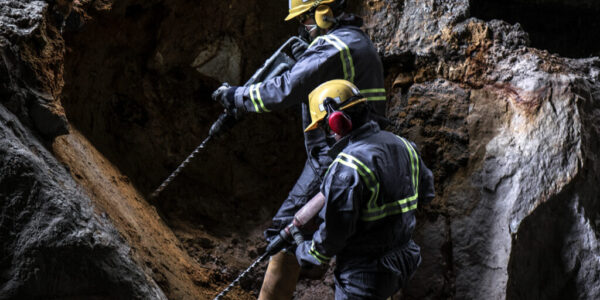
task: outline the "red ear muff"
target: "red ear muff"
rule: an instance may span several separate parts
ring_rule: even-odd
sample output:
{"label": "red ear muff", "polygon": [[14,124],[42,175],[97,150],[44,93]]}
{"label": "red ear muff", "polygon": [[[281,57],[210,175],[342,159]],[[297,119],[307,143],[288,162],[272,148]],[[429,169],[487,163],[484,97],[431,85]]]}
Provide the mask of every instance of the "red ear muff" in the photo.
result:
{"label": "red ear muff", "polygon": [[333,111],[328,118],[328,123],[331,130],[335,133],[341,136],[344,136],[352,130],[352,123],[349,117],[341,111]]}

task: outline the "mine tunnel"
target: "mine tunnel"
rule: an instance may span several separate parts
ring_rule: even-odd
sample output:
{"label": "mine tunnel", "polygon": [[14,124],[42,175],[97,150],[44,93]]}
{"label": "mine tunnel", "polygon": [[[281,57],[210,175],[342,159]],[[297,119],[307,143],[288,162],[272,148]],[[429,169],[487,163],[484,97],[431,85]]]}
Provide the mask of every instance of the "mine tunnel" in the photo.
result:
{"label": "mine tunnel", "polygon": [[[262,6],[256,1],[236,3],[234,10],[229,2],[215,1],[201,5],[176,0],[138,4],[128,1],[117,2],[108,13],[99,12],[93,23],[88,24],[80,31],[66,34],[65,84],[62,99],[66,114],[72,125],[124,174],[143,195],[149,195],[182,162],[207,135],[210,126],[222,111],[222,107],[211,100],[211,93],[225,80],[233,85],[242,85],[273,51],[297,30],[296,24],[283,23],[286,7],[273,5]],[[260,116],[248,116],[218,140],[213,140],[159,196],[156,205],[161,214],[187,248],[189,254],[203,265],[215,265],[226,269],[231,263],[225,260],[234,255],[230,248],[241,249],[242,265],[252,261],[263,242],[262,233],[301,171],[306,155],[304,151],[301,122],[295,106],[284,111]],[[200,70],[194,64],[199,59],[207,66],[212,59],[218,62],[211,68]],[[240,270],[229,268],[228,277]],[[201,232],[200,236],[190,233]]]}
{"label": "mine tunnel", "polygon": [[[0,299],[211,299],[265,252],[264,230],[300,174],[306,157],[299,106],[264,114],[248,114],[220,138],[211,140],[155,200],[150,195],[207,136],[210,126],[224,110],[210,95],[223,82],[241,86],[282,43],[297,32],[298,22],[283,22],[288,10],[284,2],[249,1],[123,0],[28,1],[6,0],[10,5],[0,7],[0,223],[0,295]],[[422,263],[408,285],[391,299],[598,299],[598,247],[600,216],[597,200],[600,165],[598,135],[600,62],[597,38],[599,5],[592,0],[428,1],[371,0],[350,2],[348,10],[364,17],[363,30],[373,43],[383,63],[389,124],[386,129],[415,143],[422,158],[435,177],[436,198],[416,210],[416,226],[412,237],[421,248]],[[293,299],[333,299],[334,286],[332,266],[324,277],[299,280]],[[233,289],[226,299],[256,299],[266,268],[264,261]]]}
{"label": "mine tunnel", "polygon": [[600,55],[600,40],[588,37],[597,35],[600,31],[600,21],[597,17],[600,13],[600,4],[596,1],[588,1],[584,0],[570,1],[543,0],[539,1],[523,0],[493,1],[481,0],[471,0],[471,16],[488,21],[494,19],[503,20],[510,23],[519,23],[529,35],[531,47],[549,51],[564,57],[577,58],[582,58]]}

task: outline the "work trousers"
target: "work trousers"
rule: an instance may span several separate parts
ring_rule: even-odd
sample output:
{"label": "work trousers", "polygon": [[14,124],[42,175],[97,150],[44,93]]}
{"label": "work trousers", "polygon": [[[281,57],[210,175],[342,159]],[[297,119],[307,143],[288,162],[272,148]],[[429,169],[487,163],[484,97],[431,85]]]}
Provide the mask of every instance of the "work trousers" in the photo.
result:
{"label": "work trousers", "polygon": [[384,300],[392,296],[403,287],[414,273],[421,261],[420,250],[419,246],[411,240],[405,245],[387,252],[380,256],[371,257],[367,255],[361,255],[342,253],[338,254],[336,258],[336,268],[334,272],[335,278],[335,299],[340,300],[379,299]]}

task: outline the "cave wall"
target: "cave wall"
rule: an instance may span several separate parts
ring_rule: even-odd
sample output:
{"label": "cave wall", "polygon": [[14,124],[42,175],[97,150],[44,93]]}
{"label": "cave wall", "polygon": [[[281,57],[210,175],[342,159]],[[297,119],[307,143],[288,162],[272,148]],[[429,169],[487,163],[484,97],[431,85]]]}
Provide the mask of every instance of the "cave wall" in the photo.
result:
{"label": "cave wall", "polygon": [[4,107],[0,105],[0,236],[2,241],[0,251],[0,299],[64,299],[70,297],[101,299],[166,299],[165,294],[153,279],[148,277],[139,261],[132,259],[130,244],[124,240],[108,218],[97,213],[90,199],[73,179],[69,173],[39,141],[31,131],[22,125],[18,118]]}
{"label": "cave wall", "polygon": [[0,5],[0,56],[2,60],[0,69],[2,103],[17,115],[21,121],[41,134],[50,138],[67,132],[67,122],[60,101],[62,82],[64,42],[56,24],[56,15],[60,13],[48,8],[44,1],[23,1],[1,0]]}
{"label": "cave wall", "polygon": [[[108,9],[83,8],[92,21],[80,30],[66,33],[65,86],[62,95],[62,102],[69,120],[133,181],[143,194],[149,194],[176,168],[207,135],[209,126],[215,121],[222,108],[211,100],[210,95],[224,80],[239,85],[294,31],[295,25],[280,26],[287,10],[277,6],[264,6],[256,1],[206,2],[201,5],[187,1],[117,1]],[[161,195],[159,206],[164,212],[210,226],[220,226],[222,218],[240,220],[224,226],[244,224],[244,218],[261,223],[274,213],[299,173],[303,160],[301,124],[293,107],[289,111],[263,116],[248,116],[230,135],[210,144]]]}
{"label": "cave wall", "polygon": [[[437,197],[431,206],[424,210],[415,238],[422,245],[424,261],[404,295],[410,299],[435,299],[449,297],[461,299],[502,298],[519,299],[539,299],[548,296],[575,299],[598,298],[598,228],[597,192],[592,189],[600,166],[596,157],[597,143],[588,138],[599,134],[595,119],[598,113],[598,58],[574,60],[562,58],[547,51],[528,47],[530,36],[544,32],[526,33],[521,25],[495,20],[486,22],[470,17],[472,7],[468,1],[372,1],[361,11],[368,16],[366,27],[382,55],[388,72],[387,79],[393,105],[387,112],[394,123],[391,129],[416,141],[426,162],[434,167]],[[551,207],[559,207],[565,210],[558,214]],[[540,38],[551,39],[552,32]],[[535,255],[543,251],[548,255]],[[530,267],[523,270],[522,263]],[[400,10],[400,14],[388,14]]]}
{"label": "cave wall", "polygon": [[[100,292],[108,289],[132,298],[198,298],[222,287],[260,251],[260,233],[296,177],[303,160],[300,122],[294,110],[275,114],[251,116],[207,151],[161,196],[159,210],[164,212],[182,243],[173,239],[173,233],[157,222],[144,233],[140,222],[129,210],[136,209],[151,219],[158,216],[141,198],[159,184],[202,139],[210,123],[221,109],[208,96],[222,80],[240,84],[295,28],[281,26],[286,7],[260,5],[259,1],[194,5],[185,1],[147,1],[143,3],[100,1],[30,1],[0,0],[0,94],[4,108],[2,123],[5,154],[0,181],[3,208],[0,231],[4,244],[1,298],[12,299],[21,295],[114,297]],[[414,140],[435,175],[437,197],[431,205],[420,209],[415,239],[422,246],[423,263],[402,295],[404,299],[470,299],[491,298],[528,299],[599,299],[599,246],[600,208],[598,203],[600,112],[600,58],[570,59],[559,56],[584,57],[598,52],[594,44],[576,36],[584,32],[593,37],[594,22],[578,26],[555,37],[553,27],[530,27],[545,24],[527,13],[539,7],[539,12],[597,10],[594,1],[511,1],[503,8],[495,1],[375,0],[350,3],[352,9],[365,17],[365,27],[385,62],[391,131]],[[64,215],[61,230],[38,243],[50,249],[66,235],[91,222],[111,243],[97,264],[81,266],[99,274],[85,278],[105,285],[51,286],[47,278],[72,278],[70,268],[55,268],[67,261],[62,251],[45,250],[53,259],[29,258],[39,252],[18,251],[18,241]],[[87,193],[23,198],[40,181],[64,193],[78,187],[38,140],[44,141],[68,167],[71,174]],[[143,241],[155,235],[154,229],[182,252],[163,252],[186,262],[153,258]],[[77,154],[104,156],[114,165],[115,178],[95,179],[87,161],[78,162]],[[41,225],[17,227],[12,221],[30,225],[10,204],[15,203],[43,215],[30,220],[47,220]],[[80,248],[68,257],[80,258],[94,252],[94,243],[69,240]],[[235,295],[240,299],[250,297],[261,281],[258,274],[242,285],[249,293]],[[332,282],[326,280],[306,283],[326,297]],[[123,182],[133,196],[120,198],[104,190],[118,189]],[[577,40],[581,52],[565,52],[565,37]],[[86,209],[76,210],[64,205],[64,197]],[[182,223],[196,224],[182,233],[175,228]],[[59,203],[46,209],[38,205],[48,199]],[[13,168],[19,162],[44,169]],[[67,118],[72,130],[49,145],[53,137],[67,132]],[[134,276],[119,285],[121,273]],[[60,170],[56,180],[42,176]],[[80,150],[81,144],[100,152]],[[33,228],[15,233],[11,228]],[[184,272],[182,282],[175,278]],[[213,65],[223,66],[217,73]],[[101,211],[110,213],[105,220]]]}

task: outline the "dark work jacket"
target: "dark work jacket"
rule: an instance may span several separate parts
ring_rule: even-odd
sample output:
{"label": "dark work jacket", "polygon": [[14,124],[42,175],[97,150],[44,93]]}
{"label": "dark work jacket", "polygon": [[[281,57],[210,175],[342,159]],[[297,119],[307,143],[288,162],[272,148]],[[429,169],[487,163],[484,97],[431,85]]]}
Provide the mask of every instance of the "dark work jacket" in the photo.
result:
{"label": "dark work jacket", "polygon": [[336,157],[326,174],[320,189],[326,198],[326,203],[319,215],[323,222],[313,236],[313,240],[304,242],[296,251],[300,263],[322,264],[335,255],[379,256],[392,249],[404,246],[410,239],[415,226],[415,213],[417,206],[427,203],[434,197],[433,176],[422,160],[413,143],[392,133],[381,130],[375,122],[368,122],[338,142],[331,150]]}
{"label": "dark work jacket", "polygon": [[[330,31],[325,35],[317,37],[310,45],[291,70],[269,80],[246,87],[240,87],[236,89],[234,94],[236,106],[250,112],[262,113],[285,108],[296,104],[303,103],[303,129],[311,123],[309,112],[307,108],[308,96],[310,92],[324,82],[335,79],[345,79],[355,84],[372,105],[376,120],[385,119],[385,96],[383,72],[382,64],[377,52],[369,38],[360,28],[363,20],[350,14],[340,19],[340,25]],[[320,131],[314,130],[306,134],[307,149],[311,152],[312,144],[323,144],[324,138]]]}

